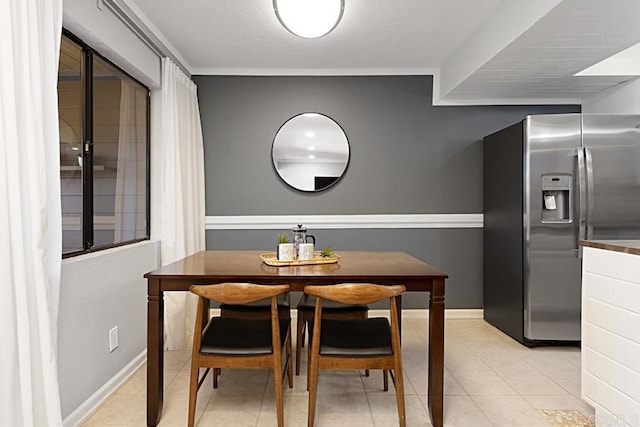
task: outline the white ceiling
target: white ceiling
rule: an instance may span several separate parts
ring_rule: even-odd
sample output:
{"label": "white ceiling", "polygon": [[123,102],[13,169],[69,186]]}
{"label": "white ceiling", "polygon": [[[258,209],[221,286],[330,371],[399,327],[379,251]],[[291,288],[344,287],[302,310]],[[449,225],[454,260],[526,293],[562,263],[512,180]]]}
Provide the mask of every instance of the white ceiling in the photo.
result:
{"label": "white ceiling", "polygon": [[628,61],[613,61],[614,65],[594,67],[593,75],[573,75],[640,42],[640,0],[346,0],[342,21],[333,32],[319,39],[303,39],[290,34],[277,20],[271,0],[121,0],[191,74],[242,75],[389,75],[434,74],[434,104],[581,102],[581,98],[635,77],[640,71],[630,70],[626,64],[639,61],[632,51],[626,53]]}

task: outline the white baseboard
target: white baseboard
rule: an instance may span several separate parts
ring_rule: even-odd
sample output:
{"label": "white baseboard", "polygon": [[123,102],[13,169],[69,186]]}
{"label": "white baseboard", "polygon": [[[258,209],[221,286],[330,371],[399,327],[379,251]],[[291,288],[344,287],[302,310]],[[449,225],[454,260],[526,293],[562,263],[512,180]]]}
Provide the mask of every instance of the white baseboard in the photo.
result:
{"label": "white baseboard", "polygon": [[[445,319],[483,319],[484,315],[483,309],[445,309]],[[429,309],[402,309],[402,319],[428,319]],[[388,310],[369,310],[369,317],[378,316],[384,316],[388,314]]]}
{"label": "white baseboard", "polygon": [[445,319],[484,319],[484,309],[445,309]]}
{"label": "white baseboard", "polygon": [[[484,309],[445,309],[445,319],[484,319]],[[429,309],[402,309],[402,317],[405,319],[424,319],[428,318]],[[388,310],[379,309],[369,310],[369,317],[378,316],[382,317],[388,314]],[[221,311],[217,308],[213,308],[211,311],[211,316],[219,316]],[[292,319],[296,320],[296,310],[292,308],[291,313]]]}
{"label": "white baseboard", "polygon": [[78,426],[84,421],[119,387],[141,366],[144,364],[147,358],[147,352],[145,349],[120,371],[99,389],[63,420],[63,427],[74,427]]}
{"label": "white baseboard", "polygon": [[[445,319],[484,319],[484,309],[445,309]],[[424,319],[428,318],[429,309],[402,309],[402,317],[406,319],[418,319],[422,318]],[[383,316],[388,315],[388,310],[379,310],[375,309],[369,311],[369,317],[378,316],[384,317]],[[216,308],[211,309],[211,316],[220,316],[220,310]],[[296,309],[291,309],[291,316],[294,320],[296,317]]]}

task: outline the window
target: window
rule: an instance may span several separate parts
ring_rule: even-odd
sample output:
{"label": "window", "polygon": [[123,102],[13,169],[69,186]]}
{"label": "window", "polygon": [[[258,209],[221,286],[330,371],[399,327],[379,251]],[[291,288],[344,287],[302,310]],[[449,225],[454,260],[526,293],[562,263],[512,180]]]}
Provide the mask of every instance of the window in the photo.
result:
{"label": "window", "polygon": [[142,240],[149,239],[149,90],[71,34],[65,31],[62,38],[59,66],[58,89],[63,236],[63,257],[70,256]]}

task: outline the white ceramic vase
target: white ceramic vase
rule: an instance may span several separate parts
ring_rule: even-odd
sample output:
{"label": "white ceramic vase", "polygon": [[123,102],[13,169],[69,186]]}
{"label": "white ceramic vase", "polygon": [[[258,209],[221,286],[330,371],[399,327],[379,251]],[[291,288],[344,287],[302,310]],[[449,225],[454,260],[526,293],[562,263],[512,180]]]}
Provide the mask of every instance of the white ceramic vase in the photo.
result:
{"label": "white ceramic vase", "polygon": [[277,258],[281,261],[291,261],[295,260],[295,247],[293,243],[282,243],[278,245],[278,254]]}

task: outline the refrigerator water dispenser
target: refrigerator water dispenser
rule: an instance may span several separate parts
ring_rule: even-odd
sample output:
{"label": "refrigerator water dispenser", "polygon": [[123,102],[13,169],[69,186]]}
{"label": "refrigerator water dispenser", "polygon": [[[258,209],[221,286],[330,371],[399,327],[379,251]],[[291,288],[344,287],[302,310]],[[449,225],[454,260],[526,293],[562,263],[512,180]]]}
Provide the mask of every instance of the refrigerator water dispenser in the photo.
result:
{"label": "refrigerator water dispenser", "polygon": [[570,174],[542,174],[542,210],[541,221],[544,223],[570,223],[572,220],[572,205],[571,201],[572,177]]}

